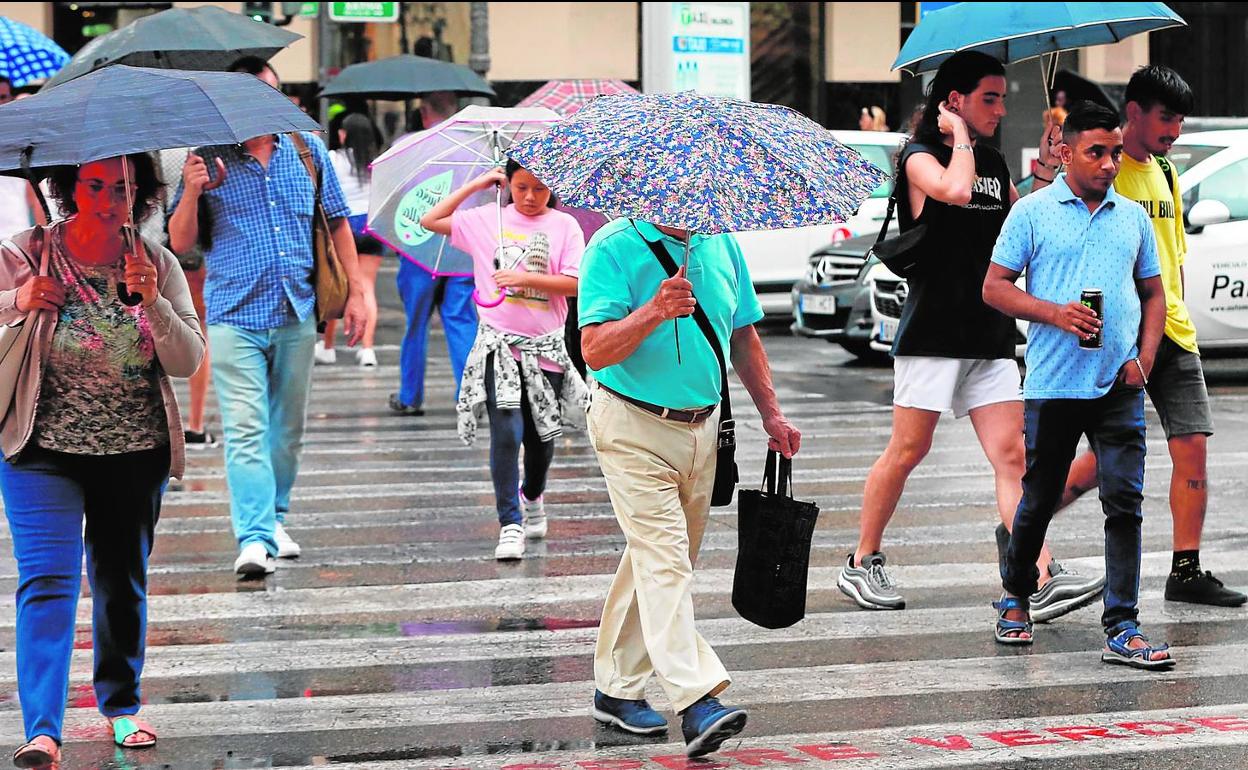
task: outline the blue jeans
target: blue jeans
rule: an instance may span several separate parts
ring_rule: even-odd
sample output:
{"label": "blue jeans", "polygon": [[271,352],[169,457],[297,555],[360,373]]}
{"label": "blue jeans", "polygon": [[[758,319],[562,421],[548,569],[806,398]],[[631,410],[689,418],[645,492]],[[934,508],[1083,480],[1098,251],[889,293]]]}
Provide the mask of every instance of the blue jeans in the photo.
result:
{"label": "blue jeans", "polygon": [[[490,466],[500,527],[510,524],[521,524],[523,519],[519,505],[518,490],[520,486],[520,449],[524,448],[524,478],[523,491],[527,499],[536,500],[544,491],[548,472],[554,456],[554,440],[543,442],[538,436],[525,390],[522,385],[520,409],[502,409],[497,406],[494,390],[494,363],[492,355],[486,366],[485,383],[491,442],[490,451]],[[564,377],[562,373],[542,371],[557,393],[561,390]]]}
{"label": "blue jeans", "polygon": [[161,504],[161,491],[169,472],[170,456],[168,445],[154,449],[116,455],[75,455],[29,447],[12,463],[0,462],[0,482],[19,575],[16,597],[16,647],[18,688],[27,740],[42,734],[61,741],[85,544],[87,575],[93,598],[94,691],[100,712],[109,717],[136,714],[141,706],[140,679],[145,653],[147,566]]}
{"label": "blue jeans", "polygon": [[401,343],[399,400],[407,406],[423,406],[429,321],[435,306],[435,299],[441,299],[437,304],[447,341],[450,360],[458,390],[468,355],[475,341],[478,319],[472,295],[475,285],[472,277],[435,277],[406,258],[400,257],[396,283],[407,316],[407,328]]}
{"label": "blue jeans", "polygon": [[1003,587],[1013,595],[1027,597],[1036,591],[1038,578],[1037,562],[1049,523],[1065,489],[1068,472],[1082,436],[1087,435],[1097,460],[1098,488],[1104,514],[1106,582],[1102,623],[1109,636],[1137,623],[1141,552],[1142,495],[1146,449],[1143,390],[1117,386],[1099,399],[1026,400],[1025,405],[1026,470],[1022,481],[1023,493],[1015,518],[1003,575]]}
{"label": "blue jeans", "polygon": [[284,522],[298,469],[303,440],[316,336],[316,318],[310,315],[305,321],[270,330],[250,331],[226,325],[208,326],[213,381],[217,393],[225,443],[225,472],[230,492],[232,525],[240,547],[256,542],[263,543],[270,554],[276,554],[275,524]]}

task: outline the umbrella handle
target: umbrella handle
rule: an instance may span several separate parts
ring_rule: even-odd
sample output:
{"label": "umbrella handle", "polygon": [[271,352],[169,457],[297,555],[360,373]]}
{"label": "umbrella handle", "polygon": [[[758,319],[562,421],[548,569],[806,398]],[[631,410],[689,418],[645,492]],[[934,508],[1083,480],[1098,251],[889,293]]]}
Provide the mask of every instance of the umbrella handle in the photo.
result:
{"label": "umbrella handle", "polygon": [[483,300],[479,290],[474,289],[472,297],[475,303],[480,306],[488,308],[496,307],[500,305],[506,300],[508,293],[506,289],[500,291],[497,298],[493,300]]}

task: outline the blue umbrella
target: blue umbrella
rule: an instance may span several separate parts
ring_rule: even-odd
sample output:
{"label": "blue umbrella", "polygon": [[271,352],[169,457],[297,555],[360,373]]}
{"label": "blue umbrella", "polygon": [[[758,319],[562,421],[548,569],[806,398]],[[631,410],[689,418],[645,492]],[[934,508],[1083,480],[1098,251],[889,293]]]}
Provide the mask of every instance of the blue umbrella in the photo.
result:
{"label": "blue umbrella", "polygon": [[8,79],[16,87],[52,76],[67,64],[70,58],[68,53],[52,40],[28,25],[0,16],[0,74]]}
{"label": "blue umbrella", "polygon": [[963,2],[928,13],[914,29],[893,64],[893,70],[901,69],[913,74],[936,70],[942,62],[956,52],[970,50],[986,53],[1006,64],[1061,51],[1112,43],[1144,32],[1185,25],[1185,21],[1162,2],[1122,2],[1102,3],[1080,2]]}
{"label": "blue umbrella", "polygon": [[885,173],[833,138],[828,130],[787,107],[700,95],[691,91],[674,94],[618,94],[599,97],[582,110],[540,134],[513,145],[506,153],[537,176],[568,204],[614,216],[630,217],[704,234],[795,227],[845,221],[886,177]]}
{"label": "blue umbrella", "polygon": [[115,65],[91,73],[57,87],[0,107],[0,173],[24,169],[88,163],[97,160],[162,149],[239,143],[259,135],[300,130],[319,131],[320,126],[290,102],[286,96],[249,74],[152,69]]}

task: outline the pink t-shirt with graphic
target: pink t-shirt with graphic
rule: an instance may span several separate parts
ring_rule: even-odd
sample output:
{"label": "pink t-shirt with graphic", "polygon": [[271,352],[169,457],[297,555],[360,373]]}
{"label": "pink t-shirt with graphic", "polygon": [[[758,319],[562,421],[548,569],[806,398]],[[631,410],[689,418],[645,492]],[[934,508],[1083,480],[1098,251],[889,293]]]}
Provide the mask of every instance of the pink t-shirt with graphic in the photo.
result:
{"label": "pink t-shirt with graphic", "polygon": [[[502,216],[502,247],[500,252],[498,214],[495,203],[453,213],[451,245],[473,256],[475,285],[483,302],[498,297],[499,289],[492,277],[497,269],[511,269],[574,277],[579,277],[579,266],[585,245],[581,227],[573,217],[556,209],[548,209],[540,216],[532,217],[519,213],[513,204],[504,208]],[[500,331],[535,337],[563,328],[568,314],[567,297],[529,289],[512,289],[502,303],[494,307],[477,306],[478,318]],[[542,359],[542,368],[552,371],[561,371],[560,367]]]}

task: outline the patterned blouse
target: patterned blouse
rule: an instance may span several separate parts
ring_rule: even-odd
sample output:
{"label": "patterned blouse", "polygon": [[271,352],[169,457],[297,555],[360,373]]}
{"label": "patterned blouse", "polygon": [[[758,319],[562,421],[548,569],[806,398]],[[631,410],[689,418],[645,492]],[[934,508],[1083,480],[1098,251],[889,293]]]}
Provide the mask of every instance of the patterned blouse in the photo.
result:
{"label": "patterned blouse", "polygon": [[33,439],[39,447],[72,454],[107,455],[151,449],[169,443],[167,420],[160,388],[153,335],[142,306],[128,307],[120,302],[115,286],[124,279],[124,261],[105,266],[86,265],[72,259],[65,248],[63,223],[51,227],[50,274],[64,283],[67,301],[60,311],[50,351],[45,361]]}

